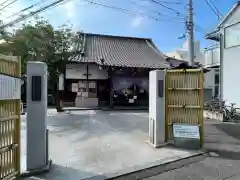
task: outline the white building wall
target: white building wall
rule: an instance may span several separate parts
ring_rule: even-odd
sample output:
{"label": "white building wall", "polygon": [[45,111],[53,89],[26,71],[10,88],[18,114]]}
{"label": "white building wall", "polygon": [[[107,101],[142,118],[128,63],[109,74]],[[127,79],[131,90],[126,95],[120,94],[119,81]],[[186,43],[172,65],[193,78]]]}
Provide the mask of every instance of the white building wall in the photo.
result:
{"label": "white building wall", "polygon": [[233,25],[237,23],[240,23],[240,9],[238,6],[238,8],[222,25],[222,27],[220,31],[223,36],[222,44],[223,44],[221,51],[222,51],[222,79],[221,81],[222,85],[221,90],[222,88],[222,99],[228,103],[236,103],[236,107],[240,107],[240,85],[239,81],[240,75],[240,45],[232,47],[226,48],[224,46],[225,35],[224,28],[228,26]]}
{"label": "white building wall", "polygon": [[205,67],[209,67],[209,68],[213,66],[219,66],[220,64],[220,50],[219,46],[212,46],[214,47],[210,47],[206,49],[205,49],[204,53],[205,61]]}
{"label": "white building wall", "polygon": [[234,11],[235,12],[231,14],[233,15],[229,16],[229,17],[222,25],[222,27],[225,27],[238,23],[240,19],[240,6],[238,6],[238,8]]}
{"label": "white building wall", "polygon": [[165,54],[169,57],[175,58],[181,60],[182,60],[182,57],[177,53],[179,52],[173,51],[174,52],[169,52]]}
{"label": "white building wall", "polygon": [[[67,64],[66,67],[66,79],[86,79],[86,75],[83,75],[87,73],[86,70],[86,64]],[[103,69],[99,69],[99,66],[95,64],[90,64],[88,65],[89,69],[89,75],[89,79],[108,79],[108,75],[107,71]]]}
{"label": "white building wall", "polygon": [[236,47],[234,47],[226,49],[224,49],[223,54],[223,66],[222,64],[223,70],[223,78],[222,82],[223,88],[222,86],[223,93],[222,91],[223,100],[227,101],[229,103],[236,103],[236,107],[240,107],[240,61],[239,56],[240,58],[240,46]]}

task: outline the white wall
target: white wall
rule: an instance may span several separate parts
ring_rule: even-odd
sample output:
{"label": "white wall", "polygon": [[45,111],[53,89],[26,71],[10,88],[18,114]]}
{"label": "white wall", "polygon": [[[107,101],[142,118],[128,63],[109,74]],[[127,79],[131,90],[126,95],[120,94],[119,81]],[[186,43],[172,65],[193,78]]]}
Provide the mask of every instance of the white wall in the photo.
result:
{"label": "white wall", "polygon": [[223,25],[222,23],[222,27],[226,27],[230,25],[238,23],[240,19],[240,5],[233,14],[232,12],[232,14],[224,23]]}
{"label": "white wall", "polygon": [[[87,73],[86,70],[86,64],[67,64],[66,67],[66,79],[86,79],[86,75],[82,75]],[[89,79],[108,79],[108,75],[107,71],[102,69],[100,70],[98,65],[94,64],[90,64],[89,67],[89,75]]]}
{"label": "white wall", "polygon": [[165,54],[169,57],[175,58],[181,60],[182,60],[182,57],[175,51],[171,52],[169,52]]}
{"label": "white wall", "polygon": [[213,89],[214,87],[214,82],[215,74],[215,70],[213,69],[212,68],[209,72],[205,73],[204,78],[204,88],[209,89]]}
{"label": "white wall", "polygon": [[240,61],[239,56],[240,58],[240,46],[236,47],[234,47],[226,49],[224,49],[223,54],[223,63],[222,68],[223,66],[223,79],[222,83],[223,87],[222,86],[223,94],[223,100],[224,100],[230,103],[236,103],[236,107],[240,107]]}
{"label": "white wall", "polygon": [[216,47],[211,47],[207,49],[206,48],[204,52],[205,62],[205,67],[218,66],[220,65],[220,49],[217,45]]}
{"label": "white wall", "polygon": [[[240,46],[230,47],[231,48],[226,48],[223,46],[221,50],[222,50],[222,82],[221,80],[222,86],[222,98],[228,103],[236,103],[236,107],[240,107],[240,85],[239,81],[240,75]],[[220,32],[225,36],[224,31],[224,27],[235,24],[239,22],[240,22],[240,10],[238,6],[237,12],[236,10],[229,19],[223,24]],[[222,43],[224,46],[224,37]]]}

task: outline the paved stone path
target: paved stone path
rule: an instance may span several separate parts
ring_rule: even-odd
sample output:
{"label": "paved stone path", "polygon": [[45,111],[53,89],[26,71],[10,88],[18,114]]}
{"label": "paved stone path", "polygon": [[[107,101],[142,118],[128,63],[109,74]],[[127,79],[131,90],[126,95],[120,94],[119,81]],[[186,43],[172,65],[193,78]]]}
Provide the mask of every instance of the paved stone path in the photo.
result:
{"label": "paved stone path", "polygon": [[[47,122],[49,133],[49,153],[53,161],[53,168],[50,173],[41,176],[42,179],[57,180],[65,179],[72,180],[90,177],[99,177],[104,178],[131,172],[137,170],[172,161],[194,155],[199,152],[193,151],[176,149],[167,147],[159,149],[155,149],[149,145],[147,141],[148,137],[148,113],[141,111],[105,111],[83,110],[81,111],[73,111],[69,113],[63,113],[57,114],[53,111],[49,111]],[[26,123],[23,116],[22,129],[26,128]],[[26,155],[24,147],[24,142],[21,151]],[[22,131],[23,143],[26,138]],[[24,155],[23,158],[24,163]]]}

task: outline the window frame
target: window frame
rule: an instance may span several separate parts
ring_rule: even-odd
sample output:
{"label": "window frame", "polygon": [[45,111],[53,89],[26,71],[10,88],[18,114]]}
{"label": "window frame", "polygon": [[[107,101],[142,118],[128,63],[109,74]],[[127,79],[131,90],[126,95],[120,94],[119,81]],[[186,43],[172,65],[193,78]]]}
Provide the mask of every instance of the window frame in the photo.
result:
{"label": "window frame", "polygon": [[228,29],[235,26],[240,25],[240,22],[236,22],[238,23],[235,23],[231,25],[224,27],[224,48],[227,49],[236,47],[240,46],[240,40],[238,45],[234,45],[228,46],[226,45],[227,35],[226,36],[227,32],[226,34],[227,29]]}

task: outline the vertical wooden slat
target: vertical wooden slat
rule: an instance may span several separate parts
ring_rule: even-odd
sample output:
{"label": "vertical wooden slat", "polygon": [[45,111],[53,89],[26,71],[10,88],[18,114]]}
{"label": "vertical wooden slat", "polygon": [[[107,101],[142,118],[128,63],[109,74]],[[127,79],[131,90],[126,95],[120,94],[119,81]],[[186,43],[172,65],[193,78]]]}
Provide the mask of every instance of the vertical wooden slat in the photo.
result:
{"label": "vertical wooden slat", "polygon": [[[20,137],[21,117],[21,100],[19,99],[15,101],[16,105],[16,114],[18,117],[16,121],[15,128],[15,143],[19,145],[18,146],[16,150],[16,170],[20,173],[21,168],[20,155],[20,151],[21,147],[20,140],[21,138]],[[18,67],[16,73],[17,71],[17,76],[20,77],[21,77],[21,60],[19,56],[18,61]]]}
{"label": "vertical wooden slat", "polygon": [[203,116],[204,108],[204,75],[203,68],[201,71],[199,83],[201,84],[199,85],[201,90],[200,93],[200,104],[201,108],[200,119],[200,133],[201,143],[201,147],[203,147],[204,143],[204,114]]}
{"label": "vertical wooden slat", "polygon": [[165,70],[165,79],[164,84],[165,92],[164,90],[165,94],[164,96],[165,98],[165,141],[169,140],[168,139],[169,128],[168,127],[168,110],[167,106],[169,98],[168,97],[168,88],[169,84],[167,83],[169,83],[168,78],[168,74],[167,72],[169,71]]}
{"label": "vertical wooden slat", "polygon": [[[165,99],[165,111],[166,115],[165,118],[167,126],[166,129],[167,133],[167,140],[173,140],[173,133],[172,135],[173,128],[172,124],[175,123],[188,124],[201,125],[200,130],[202,132],[203,122],[203,79],[201,79],[203,76],[203,70],[197,69],[187,70],[183,70],[166,70],[166,77],[165,79],[166,83],[165,94],[166,92]],[[178,108],[179,104],[180,106],[185,105],[193,108]],[[169,88],[172,88],[176,90],[170,90]],[[168,107],[169,105],[174,107]],[[192,89],[193,90],[189,90],[189,88]],[[201,133],[201,137],[202,137],[202,133]],[[195,106],[196,108],[192,107]]]}
{"label": "vertical wooden slat", "polygon": [[[11,179],[15,176],[20,173],[20,99],[11,99],[7,100],[3,98],[4,99],[0,99],[0,118],[10,118],[5,120],[0,120],[0,150],[1,148],[0,157],[0,179]],[[12,76],[17,78],[21,78],[21,63],[19,58],[19,60],[14,56],[6,56],[0,55],[0,73],[6,75]],[[0,86],[0,93],[1,97],[9,97],[9,90],[11,90],[11,86]],[[12,119],[9,117],[13,117],[17,115],[18,119]],[[16,147],[15,144],[18,144],[17,149],[11,147]]]}

